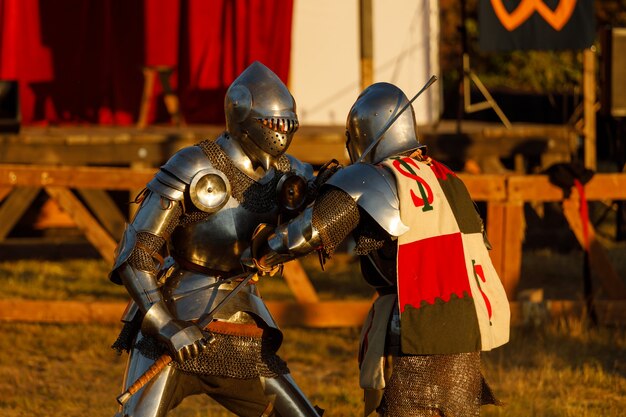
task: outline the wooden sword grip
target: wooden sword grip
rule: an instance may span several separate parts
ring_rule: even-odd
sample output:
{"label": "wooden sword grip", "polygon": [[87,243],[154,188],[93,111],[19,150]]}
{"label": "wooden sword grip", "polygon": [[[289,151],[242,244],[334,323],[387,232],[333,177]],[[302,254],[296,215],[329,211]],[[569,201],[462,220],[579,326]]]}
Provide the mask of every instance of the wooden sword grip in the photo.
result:
{"label": "wooden sword grip", "polygon": [[134,394],[144,386],[163,369],[163,368],[173,361],[172,357],[168,354],[163,354],[160,358],[155,361],[144,374],[135,381],[124,393],[117,397],[117,402],[121,405],[125,404],[132,396]]}

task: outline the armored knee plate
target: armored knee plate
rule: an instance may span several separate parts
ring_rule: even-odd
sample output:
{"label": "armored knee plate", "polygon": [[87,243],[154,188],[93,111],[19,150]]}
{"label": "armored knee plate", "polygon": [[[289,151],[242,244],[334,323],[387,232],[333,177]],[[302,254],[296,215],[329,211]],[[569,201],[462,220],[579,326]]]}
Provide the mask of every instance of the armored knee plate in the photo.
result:
{"label": "armored knee plate", "polygon": [[324,411],[317,407],[313,406],[299,388],[293,379],[288,373],[275,378],[261,378],[265,393],[274,402],[274,410],[277,415],[281,417],[318,417],[322,415]]}

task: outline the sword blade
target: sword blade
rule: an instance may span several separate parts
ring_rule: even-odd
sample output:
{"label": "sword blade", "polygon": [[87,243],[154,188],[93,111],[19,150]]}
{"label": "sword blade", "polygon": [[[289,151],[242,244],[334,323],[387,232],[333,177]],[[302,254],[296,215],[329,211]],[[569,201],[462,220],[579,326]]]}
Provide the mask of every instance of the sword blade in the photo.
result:
{"label": "sword blade", "polygon": [[[216,312],[225,304],[242,290],[248,282],[252,280],[257,274],[256,270],[255,272],[250,273],[229,292],[213,309],[203,316],[198,320],[198,325],[202,330],[211,323]],[[231,280],[235,279],[234,276]]]}

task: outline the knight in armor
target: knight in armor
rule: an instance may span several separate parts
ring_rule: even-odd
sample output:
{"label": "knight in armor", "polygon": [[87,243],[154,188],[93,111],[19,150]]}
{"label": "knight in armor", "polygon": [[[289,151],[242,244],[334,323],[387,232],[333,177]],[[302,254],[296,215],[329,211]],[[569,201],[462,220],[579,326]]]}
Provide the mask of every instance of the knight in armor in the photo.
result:
{"label": "knight in armor", "polygon": [[253,255],[260,268],[269,268],[317,250],[328,258],[344,239],[353,237],[363,277],[379,294],[362,329],[359,357],[361,386],[365,395],[365,416],[478,416],[481,404],[497,403],[481,372],[481,353],[508,342],[510,313],[507,297],[490,259],[482,220],[464,184],[449,168],[427,156],[425,147],[418,141],[414,111],[405,94],[393,84],[376,82],[362,92],[349,112],[346,129],[348,153],[352,164],[340,170],[321,186],[317,200],[294,219],[275,228],[270,227],[252,243]]}
{"label": "knight in armor", "polygon": [[[238,283],[229,279],[245,272],[240,261],[259,223],[277,224],[283,208],[294,211],[313,188],[313,167],[285,154],[298,127],[295,101],[286,87],[275,74],[261,63],[253,62],[230,86],[225,95],[226,130],[216,140],[206,140],[177,152],[158,172],[138,198],[139,208],[119,243],[110,277],[113,282],[124,285],[132,300],[124,314],[125,326],[113,347],[130,352],[124,380],[125,390],[134,382],[165,352],[175,359],[123,404],[118,416],[162,417],[189,395],[205,393],[234,414],[241,416],[318,416],[319,412],[302,393],[292,378],[285,363],[276,353],[282,341],[282,334],[261,298],[255,284],[247,285],[219,309],[207,329],[200,329],[195,322],[215,307]],[[282,194],[290,196],[285,199],[276,198]],[[280,187],[293,187],[286,191]]]}

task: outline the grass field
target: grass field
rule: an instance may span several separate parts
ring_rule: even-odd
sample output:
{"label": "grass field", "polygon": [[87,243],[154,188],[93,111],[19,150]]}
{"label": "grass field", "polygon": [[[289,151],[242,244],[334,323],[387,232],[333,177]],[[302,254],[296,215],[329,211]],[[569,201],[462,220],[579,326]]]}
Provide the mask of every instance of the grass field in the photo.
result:
{"label": "grass field", "polygon": [[[483,416],[532,416],[623,416],[626,408],[626,333],[619,329],[585,330],[579,321],[552,324],[542,329],[514,329],[511,342],[503,348],[484,354],[484,373],[505,405],[501,407],[483,407]],[[7,417],[28,416],[68,417],[73,416],[112,416],[116,408],[115,398],[119,393],[125,360],[108,347],[117,334],[117,326],[38,325],[34,324],[1,324],[0,329],[5,336],[0,341],[0,415]],[[311,400],[327,410],[327,416],[359,416],[361,411],[361,392],[357,386],[356,352],[358,328],[319,330],[288,328],[285,332],[285,342],[279,353],[287,360],[293,375]],[[173,416],[229,416],[206,397],[192,397],[187,399],[173,412]]]}
{"label": "grass field", "polygon": [[[503,347],[484,354],[483,372],[505,406],[501,407],[484,407],[482,415],[510,417],[543,416],[600,417],[625,415],[626,405],[626,328],[588,328],[580,318],[549,323],[537,328],[514,327],[511,342]],[[119,326],[91,325],[51,325],[12,323],[0,323],[0,415],[5,417],[28,416],[112,416],[116,410],[115,398],[119,393],[126,357],[118,355],[109,347],[119,331]],[[285,341],[279,353],[288,363],[294,377],[313,402],[327,410],[326,416],[361,416],[361,392],[359,388],[356,355],[359,332],[358,328],[324,329],[285,328]],[[126,298],[125,290],[106,281],[107,265],[98,259],[55,261],[0,261],[0,298],[96,300],[122,300]],[[548,294],[564,294],[566,298],[577,298],[580,293],[580,257],[540,250],[525,255],[523,269],[525,286],[544,286]],[[304,262],[322,299],[371,297],[371,292],[356,275],[354,262],[341,258],[330,264],[328,274],[318,274],[314,258],[307,258]],[[187,398],[174,412],[172,416],[229,416],[209,399],[202,397]],[[261,282],[262,292],[267,299],[285,299],[293,297],[282,280],[272,279]]]}

